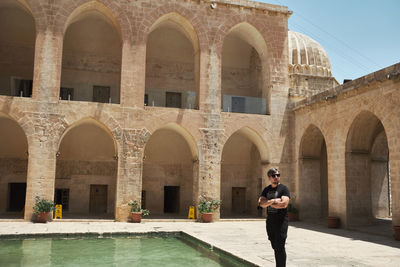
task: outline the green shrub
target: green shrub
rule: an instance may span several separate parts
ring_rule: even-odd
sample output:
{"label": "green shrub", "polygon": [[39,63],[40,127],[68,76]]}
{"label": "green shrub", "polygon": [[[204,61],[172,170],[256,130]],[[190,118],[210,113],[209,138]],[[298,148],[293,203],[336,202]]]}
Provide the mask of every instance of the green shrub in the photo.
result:
{"label": "green shrub", "polygon": [[150,214],[149,210],[145,209],[142,209],[138,202],[135,200],[136,201],[131,201],[127,204],[130,206],[131,206],[131,212],[142,212],[142,215],[143,217],[148,215]]}
{"label": "green shrub", "polygon": [[33,208],[34,212],[34,214],[37,214],[43,212],[49,212],[54,211],[55,207],[54,206],[54,202],[51,200],[49,200],[43,199],[38,196],[36,196],[35,199],[35,204]]}
{"label": "green shrub", "polygon": [[201,213],[211,213],[213,212],[220,207],[221,203],[221,200],[211,200],[207,201],[206,199],[201,199],[198,205],[198,211]]}

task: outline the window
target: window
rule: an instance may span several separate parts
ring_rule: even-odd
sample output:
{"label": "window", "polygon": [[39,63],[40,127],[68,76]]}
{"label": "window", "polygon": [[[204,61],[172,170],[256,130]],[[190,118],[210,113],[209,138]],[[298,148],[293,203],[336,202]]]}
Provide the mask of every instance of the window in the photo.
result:
{"label": "window", "polygon": [[17,78],[13,78],[13,95],[15,96],[28,97],[32,97],[32,89],[33,81],[31,80],[21,79]]}
{"label": "window", "polygon": [[111,101],[110,96],[110,87],[108,86],[93,86],[93,102],[108,103],[112,102]]}
{"label": "window", "polygon": [[74,90],[73,88],[69,88],[61,87],[60,90],[60,99],[63,100],[73,100],[73,94]]}
{"label": "window", "polygon": [[181,93],[173,92],[166,92],[166,107],[182,108],[181,107]]}

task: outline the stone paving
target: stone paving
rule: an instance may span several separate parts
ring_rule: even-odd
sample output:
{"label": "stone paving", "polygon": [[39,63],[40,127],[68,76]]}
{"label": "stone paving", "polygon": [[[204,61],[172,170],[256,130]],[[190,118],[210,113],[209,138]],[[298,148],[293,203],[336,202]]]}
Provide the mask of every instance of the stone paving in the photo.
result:
{"label": "stone paving", "polygon": [[[9,235],[23,236],[27,234],[90,233],[136,233],[182,231],[211,245],[259,266],[275,266],[273,252],[266,238],[264,220],[240,221],[223,221],[207,224],[182,220],[170,221],[157,221],[151,220],[145,221],[140,224],[114,222],[110,221],[93,221],[52,222],[45,224],[36,224],[28,222],[0,222],[0,238]],[[288,256],[287,266],[400,266],[400,241],[395,241],[392,237],[342,229],[330,229],[322,225],[300,222],[292,222],[289,228],[288,238],[286,247]]]}

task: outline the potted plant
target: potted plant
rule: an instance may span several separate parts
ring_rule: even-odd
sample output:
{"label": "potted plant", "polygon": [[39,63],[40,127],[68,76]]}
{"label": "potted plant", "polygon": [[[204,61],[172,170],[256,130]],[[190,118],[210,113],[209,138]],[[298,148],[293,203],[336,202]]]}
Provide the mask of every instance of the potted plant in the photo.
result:
{"label": "potted plant", "polygon": [[299,219],[299,213],[297,208],[296,208],[291,204],[289,204],[287,208],[288,216],[289,221],[298,221]]}
{"label": "potted plant", "polygon": [[138,202],[136,200],[128,202],[128,205],[131,206],[131,221],[135,223],[140,223],[142,218],[142,217],[146,216],[150,214],[149,210],[145,209],[142,209]]}
{"label": "potted plant", "polygon": [[212,214],[215,210],[219,208],[221,204],[221,200],[211,200],[201,199],[198,205],[198,210],[200,213],[202,222],[211,222],[212,220]]}
{"label": "potted plant", "polygon": [[328,216],[327,218],[328,224],[328,228],[339,228],[340,226],[340,218],[335,216]]}
{"label": "potted plant", "polygon": [[46,223],[47,221],[51,221],[51,218],[50,213],[55,210],[54,203],[52,200],[48,200],[41,198],[37,195],[35,198],[35,204],[33,207],[34,213],[36,216],[36,222],[41,223]]}

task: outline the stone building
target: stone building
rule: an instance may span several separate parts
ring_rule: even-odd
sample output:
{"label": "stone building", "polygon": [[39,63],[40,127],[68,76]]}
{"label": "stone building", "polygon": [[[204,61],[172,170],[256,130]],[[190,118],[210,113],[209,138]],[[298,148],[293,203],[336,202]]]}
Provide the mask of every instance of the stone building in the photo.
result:
{"label": "stone building", "polygon": [[340,86],[331,74],[329,58],[321,46],[308,37],[288,30],[287,23],[291,13],[286,7],[243,0],[136,0],[76,0],[1,0],[0,9],[0,218],[31,218],[35,195],[63,204],[65,218],[114,218],[119,221],[127,221],[129,212],[128,201],[137,199],[151,211],[153,217],[172,218],[186,217],[189,206],[194,205],[203,197],[223,200],[223,204],[216,217],[229,218],[262,216],[257,209],[257,196],[267,183],[266,170],[275,165],[282,170],[282,179],[293,191],[292,203],[300,208],[302,219],[321,218],[331,214],[340,217],[344,226],[363,223],[375,217],[393,217],[393,224],[400,224],[400,178],[398,130],[399,64]]}

